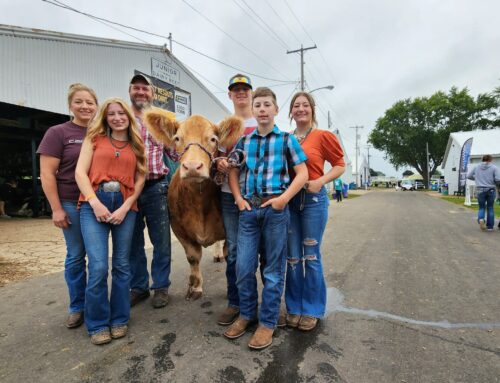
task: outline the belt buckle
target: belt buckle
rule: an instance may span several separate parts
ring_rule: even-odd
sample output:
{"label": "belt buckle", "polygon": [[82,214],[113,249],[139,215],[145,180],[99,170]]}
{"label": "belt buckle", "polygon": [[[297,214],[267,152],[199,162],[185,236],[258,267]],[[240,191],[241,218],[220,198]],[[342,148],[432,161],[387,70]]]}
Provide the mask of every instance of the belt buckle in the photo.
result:
{"label": "belt buckle", "polygon": [[260,207],[262,203],[262,199],[261,197],[256,195],[252,195],[252,196],[249,201],[251,205],[253,205],[255,207]]}
{"label": "belt buckle", "polygon": [[115,181],[109,181],[101,184],[103,192],[115,192],[119,191],[120,187],[120,186],[119,182]]}

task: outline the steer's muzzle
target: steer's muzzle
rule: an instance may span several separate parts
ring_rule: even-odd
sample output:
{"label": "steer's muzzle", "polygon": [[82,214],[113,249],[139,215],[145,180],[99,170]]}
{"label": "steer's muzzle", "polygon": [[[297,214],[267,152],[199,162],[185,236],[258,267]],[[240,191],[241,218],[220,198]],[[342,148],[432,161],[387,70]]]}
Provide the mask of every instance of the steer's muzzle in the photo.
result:
{"label": "steer's muzzle", "polygon": [[181,166],[180,173],[182,179],[191,180],[199,182],[203,181],[205,179],[209,178],[209,172],[207,166],[201,161],[185,160],[187,161],[182,161]]}

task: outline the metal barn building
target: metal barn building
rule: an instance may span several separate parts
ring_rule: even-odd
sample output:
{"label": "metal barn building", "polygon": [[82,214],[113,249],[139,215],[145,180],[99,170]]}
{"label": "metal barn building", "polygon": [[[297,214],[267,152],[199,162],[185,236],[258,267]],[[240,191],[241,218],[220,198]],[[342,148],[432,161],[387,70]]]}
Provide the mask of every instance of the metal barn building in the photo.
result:
{"label": "metal barn building", "polygon": [[120,97],[128,101],[128,85],[132,76],[139,71],[152,79],[155,90],[155,105],[177,112],[179,120],[191,114],[201,114],[213,121],[218,121],[231,112],[164,46],[158,46],[86,36],[0,25],[0,54],[2,58],[0,97],[0,183],[7,177],[14,175],[23,179],[22,185],[33,199],[33,207],[37,215],[40,195],[38,162],[35,152],[45,131],[51,126],[68,120],[67,90],[70,84],[80,82],[96,90],[100,103],[109,97]]}

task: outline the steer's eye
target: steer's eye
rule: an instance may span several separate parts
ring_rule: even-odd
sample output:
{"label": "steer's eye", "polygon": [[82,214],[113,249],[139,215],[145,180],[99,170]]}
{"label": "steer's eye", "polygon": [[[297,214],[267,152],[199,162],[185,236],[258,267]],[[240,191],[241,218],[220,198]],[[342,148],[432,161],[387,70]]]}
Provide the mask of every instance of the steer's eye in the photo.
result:
{"label": "steer's eye", "polygon": [[174,136],[174,138],[173,138],[175,142],[175,143],[179,143],[180,141],[180,137],[178,136]]}
{"label": "steer's eye", "polygon": [[214,144],[218,143],[218,138],[216,136],[213,136],[210,138],[210,142]]}

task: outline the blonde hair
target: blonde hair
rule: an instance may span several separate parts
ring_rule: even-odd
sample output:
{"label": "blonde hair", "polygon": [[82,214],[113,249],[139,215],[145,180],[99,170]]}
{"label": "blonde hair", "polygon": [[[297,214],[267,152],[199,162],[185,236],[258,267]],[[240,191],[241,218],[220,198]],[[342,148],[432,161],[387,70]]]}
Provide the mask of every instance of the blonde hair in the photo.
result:
{"label": "blonde hair", "polygon": [[91,88],[81,83],[74,83],[69,86],[67,97],[68,97],[68,106],[70,109],[72,100],[76,92],[81,91],[85,91],[89,93],[94,99],[94,100],[97,106],[98,105],[98,101],[97,96],[94,90]]}
{"label": "blonde hair", "polygon": [[278,107],[277,103],[277,99],[275,94],[270,88],[264,87],[259,87],[253,92],[252,99],[252,103],[256,98],[261,97],[271,97],[274,105]]}
{"label": "blonde hair", "polygon": [[313,97],[310,93],[301,91],[302,92],[297,92],[292,98],[290,104],[289,110],[289,114],[290,122],[292,119],[292,112],[293,106],[295,102],[298,97],[302,96],[306,98],[310,106],[312,111],[311,116],[312,124],[313,126],[317,126],[316,114],[315,107],[316,107],[314,98]]}
{"label": "blonde hair", "polygon": [[125,112],[129,120],[128,133],[132,149],[137,159],[137,171],[141,174],[146,174],[146,164],[145,147],[141,136],[139,132],[139,126],[132,111],[125,101],[119,98],[110,98],[105,100],[87,129],[86,137],[93,141],[98,136],[106,136],[109,128],[107,121],[107,112],[109,105],[115,103],[120,105]]}

